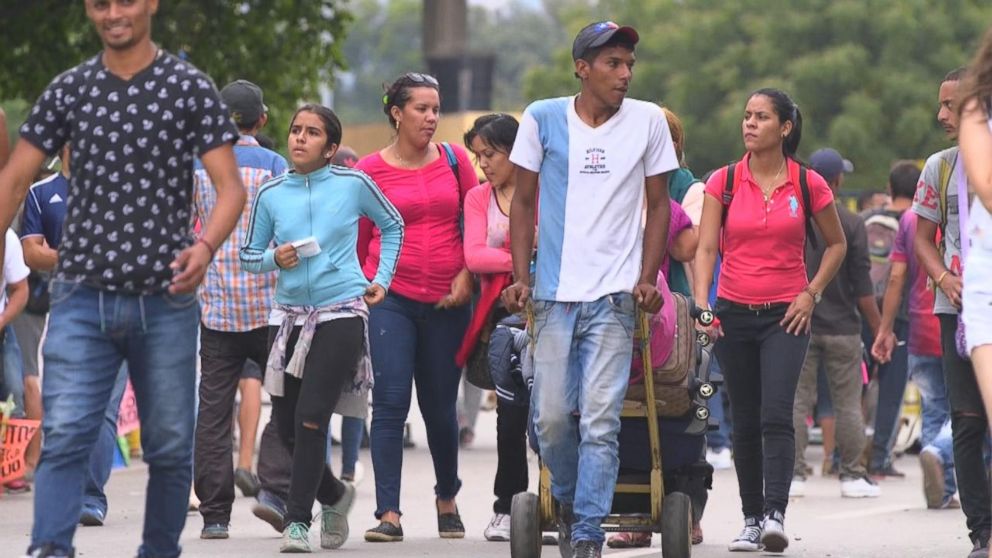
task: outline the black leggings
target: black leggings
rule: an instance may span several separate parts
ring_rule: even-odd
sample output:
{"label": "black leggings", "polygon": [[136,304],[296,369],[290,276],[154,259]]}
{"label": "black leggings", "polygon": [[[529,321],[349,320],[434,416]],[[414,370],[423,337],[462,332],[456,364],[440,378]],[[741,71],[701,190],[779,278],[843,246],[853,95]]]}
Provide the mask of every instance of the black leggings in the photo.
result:
{"label": "black leggings", "polygon": [[809,343],[809,335],[798,336],[787,333],[779,323],[787,310],[784,306],[756,312],[729,305],[726,301],[718,300],[716,310],[725,334],[714,346],[723,372],[732,410],[734,456],[744,517],[760,517],[774,510],[785,514],[795,459],[795,435],[792,416],[797,385]]}
{"label": "black leggings", "polygon": [[955,335],[957,328],[957,315],[939,314],[943,354],[942,361],[949,405],[953,440],[954,466],[958,484],[960,501],[972,541],[987,538],[992,527],[992,511],[990,507],[990,485],[984,455],[988,433],[988,424],[974,369],[970,361],[966,361],[959,356],[956,349]]}
{"label": "black leggings", "polygon": [[[272,397],[272,412],[276,417],[280,438],[293,457],[285,526],[296,521],[310,526],[312,505],[315,499],[323,505],[334,505],[344,493],[344,484],[334,476],[325,460],[328,422],[342,392],[353,381],[364,344],[364,323],[360,317],[338,319],[318,324],[306,360],[302,379],[284,374],[284,397]],[[295,327],[288,342],[286,359],[288,363],[302,327]],[[270,327],[269,344],[271,348],[278,327]]]}
{"label": "black leggings", "polygon": [[493,506],[494,513],[510,514],[512,499],[515,494],[526,491],[528,486],[527,439],[527,422],[529,415],[528,407],[509,404],[501,399],[497,399],[497,469],[494,484],[494,492],[497,498]]}

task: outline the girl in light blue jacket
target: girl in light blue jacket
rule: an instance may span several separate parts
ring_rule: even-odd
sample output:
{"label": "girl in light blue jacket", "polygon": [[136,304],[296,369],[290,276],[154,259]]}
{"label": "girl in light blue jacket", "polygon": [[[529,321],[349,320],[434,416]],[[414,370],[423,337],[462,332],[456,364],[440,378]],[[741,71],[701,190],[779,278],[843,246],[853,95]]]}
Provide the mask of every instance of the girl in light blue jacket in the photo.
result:
{"label": "girl in light blue jacket", "polygon": [[[333,111],[320,105],[306,104],[295,113],[289,130],[288,147],[294,170],[264,184],[254,200],[246,240],[239,253],[244,270],[258,274],[279,269],[275,301],[270,316],[270,350],[265,377],[265,388],[270,392],[281,438],[294,455],[281,552],[310,552],[309,533],[313,500],[322,503],[321,548],[339,548],[349,534],[347,518],[355,496],[354,487],[335,478],[325,461],[328,420],[343,392],[367,392],[372,380],[367,341],[368,307],[383,301],[393,276],[403,237],[403,218],[365,173],[329,164],[341,141],[341,124]],[[382,233],[382,256],[377,273],[370,284],[363,275],[356,252],[358,221],[362,216],[371,219]]]}

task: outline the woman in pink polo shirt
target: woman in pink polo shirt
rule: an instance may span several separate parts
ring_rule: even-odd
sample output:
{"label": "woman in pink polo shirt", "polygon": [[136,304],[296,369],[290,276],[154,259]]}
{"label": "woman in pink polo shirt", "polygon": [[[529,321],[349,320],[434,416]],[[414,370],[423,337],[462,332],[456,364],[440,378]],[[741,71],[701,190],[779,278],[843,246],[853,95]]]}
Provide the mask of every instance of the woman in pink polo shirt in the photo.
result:
{"label": "woman in pink polo shirt", "polygon": [[[464,148],[432,142],[440,112],[439,85],[433,76],[411,72],[395,80],[383,98],[385,115],[396,130],[394,141],[382,150],[362,158],[355,167],[370,175],[401,215],[407,228],[392,286],[384,301],[370,312],[369,325],[374,381],[370,443],[375,477],[377,505],[375,516],[381,523],[364,534],[368,542],[393,542],[402,540],[400,493],[403,450],[403,431],[412,398],[412,385],[416,382],[419,407],[423,417],[436,475],[436,508],[439,535],[444,538],[463,538],[465,533],[454,499],[462,484],[458,476],[458,431],[456,399],[461,374],[454,357],[469,321],[473,279],[465,267],[460,222],[465,194],[479,183]],[[367,276],[376,273],[380,254],[380,233],[367,221],[360,225],[358,252]]]}
{"label": "woman in pink polo shirt", "polygon": [[[782,552],[789,544],[783,525],[795,456],[795,441],[792,417],[795,394],[809,341],[811,313],[823,290],[837,272],[847,248],[831,191],[822,177],[800,165],[795,156],[801,139],[802,117],[797,106],[786,93],[775,89],[760,89],[749,96],[741,128],[747,154],[732,166],[734,173],[728,182],[728,167],[715,171],[707,183],[697,252],[694,285],[696,304],[707,308],[715,261],[722,244],[722,260],[715,311],[722,325],[710,329],[710,334],[721,337],[714,347],[725,377],[733,415],[733,450],[746,526],[730,546],[730,550]],[[820,269],[812,280],[808,282],[804,258],[809,214],[827,244]]]}

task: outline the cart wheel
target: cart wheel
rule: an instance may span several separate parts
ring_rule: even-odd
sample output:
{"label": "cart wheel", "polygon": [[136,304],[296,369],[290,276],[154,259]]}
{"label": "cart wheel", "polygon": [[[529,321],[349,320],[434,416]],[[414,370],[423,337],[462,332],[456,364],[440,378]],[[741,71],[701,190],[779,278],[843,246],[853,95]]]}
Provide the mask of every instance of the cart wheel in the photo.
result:
{"label": "cart wheel", "polygon": [[709,310],[703,310],[700,314],[698,320],[701,325],[706,326],[711,325],[714,321],[715,316],[713,312]]}
{"label": "cart wheel", "polygon": [[696,334],[696,339],[698,344],[703,347],[707,347],[711,344],[712,340],[710,336],[706,333],[699,330]]}
{"label": "cart wheel", "polygon": [[710,415],[710,410],[706,407],[700,406],[695,409],[695,417],[701,421],[705,421],[709,419]]}
{"label": "cart wheel", "polygon": [[662,504],[661,525],[661,545],[663,558],[690,558],[692,549],[691,538],[692,515],[690,497],[682,492],[673,492],[664,496]]}
{"label": "cart wheel", "polygon": [[708,382],[704,382],[699,386],[698,393],[705,399],[709,399],[715,395],[716,391],[713,385]]}
{"label": "cart wheel", "polygon": [[510,545],[512,558],[540,558],[542,549],[542,540],[541,523],[539,515],[538,496],[528,492],[522,492],[515,495],[512,500],[511,511]]}

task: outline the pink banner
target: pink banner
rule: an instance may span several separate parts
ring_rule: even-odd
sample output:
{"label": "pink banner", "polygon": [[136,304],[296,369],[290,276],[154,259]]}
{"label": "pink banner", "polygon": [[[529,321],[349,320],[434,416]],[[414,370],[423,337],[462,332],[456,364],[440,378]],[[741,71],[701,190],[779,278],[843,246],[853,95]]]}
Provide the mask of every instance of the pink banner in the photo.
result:
{"label": "pink banner", "polygon": [[120,406],[117,424],[118,436],[122,436],[140,428],[138,409],[135,394],[132,386],[130,380],[128,380],[125,392],[122,398]]}
{"label": "pink banner", "polygon": [[40,421],[23,419],[9,419],[4,422],[2,430],[4,430],[3,443],[0,447],[0,485],[20,478],[25,474],[25,452],[27,447],[40,425]]}

